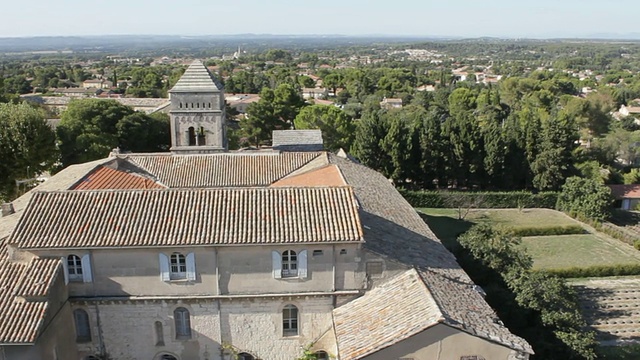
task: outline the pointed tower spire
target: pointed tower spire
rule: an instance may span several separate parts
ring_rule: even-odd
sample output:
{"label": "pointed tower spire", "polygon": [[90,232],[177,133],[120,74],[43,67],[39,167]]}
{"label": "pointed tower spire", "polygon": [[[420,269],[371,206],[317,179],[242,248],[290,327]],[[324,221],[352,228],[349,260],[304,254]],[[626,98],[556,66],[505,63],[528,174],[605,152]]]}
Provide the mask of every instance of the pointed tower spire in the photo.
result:
{"label": "pointed tower spire", "polygon": [[175,153],[205,153],[227,151],[225,107],[223,87],[208,70],[201,61],[196,60],[188,68],[183,75],[169,92],[171,104],[170,116],[172,144],[171,151]]}

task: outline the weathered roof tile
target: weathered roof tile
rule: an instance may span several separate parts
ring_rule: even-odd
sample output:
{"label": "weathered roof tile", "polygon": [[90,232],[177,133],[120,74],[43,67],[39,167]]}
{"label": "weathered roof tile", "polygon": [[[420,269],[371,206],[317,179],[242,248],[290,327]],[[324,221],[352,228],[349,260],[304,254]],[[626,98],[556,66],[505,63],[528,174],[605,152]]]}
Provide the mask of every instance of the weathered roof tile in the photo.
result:
{"label": "weathered roof tile", "polygon": [[362,236],[355,198],[350,187],[279,188],[269,188],[243,188],[144,190],[43,192],[34,194],[31,202],[8,241],[23,249],[50,248],[178,246],[340,242],[362,242]]}

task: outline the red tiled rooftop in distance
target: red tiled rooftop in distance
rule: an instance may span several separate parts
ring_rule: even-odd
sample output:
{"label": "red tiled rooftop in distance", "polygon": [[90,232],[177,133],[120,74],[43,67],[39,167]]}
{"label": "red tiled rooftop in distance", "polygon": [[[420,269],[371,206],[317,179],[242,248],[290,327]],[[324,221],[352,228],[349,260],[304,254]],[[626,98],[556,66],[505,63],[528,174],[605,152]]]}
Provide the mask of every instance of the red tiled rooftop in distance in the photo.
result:
{"label": "red tiled rooftop in distance", "polygon": [[165,187],[151,180],[141,176],[101,166],[84,178],[71,189],[76,190],[96,190],[111,189],[115,190],[134,189],[161,189]]}
{"label": "red tiled rooftop in distance", "polygon": [[640,198],[640,184],[632,184],[624,185],[619,184],[615,185],[608,185],[611,189],[613,197],[617,199],[628,198]]}

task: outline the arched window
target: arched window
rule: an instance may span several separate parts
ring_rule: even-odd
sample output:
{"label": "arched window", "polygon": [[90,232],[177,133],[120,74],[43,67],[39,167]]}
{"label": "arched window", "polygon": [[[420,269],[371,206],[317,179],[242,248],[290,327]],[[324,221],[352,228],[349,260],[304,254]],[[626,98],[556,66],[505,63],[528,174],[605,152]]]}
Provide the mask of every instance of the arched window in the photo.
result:
{"label": "arched window", "polygon": [[76,333],[76,342],[87,342],[91,341],[91,334],[88,313],[84,310],[80,309],[76,309],[73,313],[74,314],[74,318]]}
{"label": "arched window", "polygon": [[296,306],[292,305],[286,305],[283,309],[283,336],[298,336],[298,310]]}
{"label": "arched window", "polygon": [[196,137],[195,128],[193,127],[189,127],[188,130],[188,145],[191,146],[195,146],[196,144]]}
{"label": "arched window", "polygon": [[183,107],[183,103],[181,101],[179,104],[179,108],[182,108]]}
{"label": "arched window", "polygon": [[282,253],[282,277],[298,277],[297,255],[295,251],[287,250]]}
{"label": "arched window", "polygon": [[190,316],[189,312],[186,308],[180,307],[174,310],[174,317],[176,333],[176,339],[190,339],[191,337]]}
{"label": "arched window", "polygon": [[174,356],[169,354],[163,354],[160,358],[159,360],[176,360],[178,359]]}
{"label": "arched window", "polygon": [[69,281],[83,281],[83,274],[82,263],[81,258],[76,255],[71,254],[67,258],[67,266],[69,278]]}
{"label": "arched window", "polygon": [[84,360],[98,360],[98,357],[92,355],[90,355],[86,357],[85,356]]}
{"label": "arched window", "polygon": [[211,108],[211,104],[210,101],[208,104],[208,108]]}
{"label": "arched window", "polygon": [[200,127],[197,134],[197,143],[199,146],[203,146],[206,145],[206,133],[204,127]]}
{"label": "arched window", "polygon": [[170,258],[170,279],[173,280],[186,279],[187,275],[186,259],[184,255],[180,253],[173,253]]}
{"label": "arched window", "polygon": [[164,346],[163,326],[161,322],[160,321],[156,321],[154,325],[154,327],[156,338],[156,346]]}
{"label": "arched window", "polygon": [[317,351],[314,355],[316,360],[329,360],[329,357],[327,352],[323,351]]}
{"label": "arched window", "polygon": [[254,360],[255,358],[254,356],[248,353],[247,353],[244,352],[237,355],[237,360]]}

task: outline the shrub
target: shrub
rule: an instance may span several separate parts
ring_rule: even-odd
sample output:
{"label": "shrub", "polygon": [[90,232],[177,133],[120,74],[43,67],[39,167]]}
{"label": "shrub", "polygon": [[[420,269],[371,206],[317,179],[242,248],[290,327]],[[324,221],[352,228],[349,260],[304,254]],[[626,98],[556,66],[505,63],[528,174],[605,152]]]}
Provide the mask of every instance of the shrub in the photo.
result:
{"label": "shrub", "polygon": [[485,208],[545,208],[554,209],[557,201],[558,192],[543,192],[535,194],[523,191],[517,192],[463,192],[441,191],[415,191],[403,189],[399,189],[400,192],[411,205],[415,207],[432,208],[442,208],[447,207],[446,199],[451,197],[452,193],[459,197],[469,197],[468,203],[481,203],[480,207]]}
{"label": "shrub", "polygon": [[548,236],[563,235],[582,234],[586,233],[585,229],[579,225],[568,225],[564,226],[537,227],[528,227],[514,228],[511,230],[514,235],[523,237],[530,236]]}
{"label": "shrub", "polygon": [[571,215],[569,216],[591,219],[595,221],[603,221],[610,217],[613,199],[609,188],[592,179],[576,177],[569,177],[566,181],[562,188],[562,192],[558,195],[557,209]]}
{"label": "shrub", "polygon": [[562,269],[556,269],[544,270],[548,273],[563,278],[575,278],[598,277],[621,276],[640,275],[640,264],[623,264],[619,265],[605,265],[585,267],[574,267]]}

